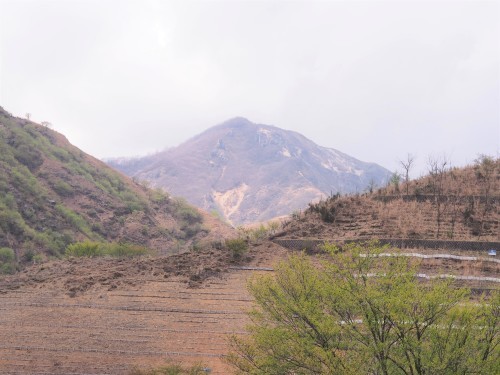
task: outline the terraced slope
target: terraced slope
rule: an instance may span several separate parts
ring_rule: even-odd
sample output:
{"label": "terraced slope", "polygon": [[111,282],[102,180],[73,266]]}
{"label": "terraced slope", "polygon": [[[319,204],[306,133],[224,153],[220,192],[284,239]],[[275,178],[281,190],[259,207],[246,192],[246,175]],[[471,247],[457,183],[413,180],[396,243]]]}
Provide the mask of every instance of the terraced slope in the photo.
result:
{"label": "terraced slope", "polygon": [[25,290],[0,296],[0,304],[3,310],[0,325],[2,340],[0,347],[0,372],[12,374],[28,374],[32,373],[63,374],[77,373],[96,374],[124,374],[135,366],[159,366],[170,360],[186,363],[202,362],[219,374],[226,373],[219,357],[227,351],[225,336],[246,323],[245,310],[249,308],[251,301],[242,288],[245,282],[245,274],[239,273],[210,283],[202,290],[188,288],[184,282],[174,279],[166,281],[152,281],[140,287],[102,293],[98,296],[71,299],[66,296],[56,296],[50,291]]}
{"label": "terraced slope", "polygon": [[304,213],[295,215],[292,220],[285,223],[285,228],[278,236],[286,238],[351,239],[392,238],[476,241],[500,241],[499,213],[500,160],[489,159],[470,167],[445,171],[437,175],[431,175],[412,182],[408,185],[408,195],[405,185],[380,189],[369,194],[340,197],[336,195],[316,204],[311,204]]}
{"label": "terraced slope", "polygon": [[[252,302],[246,290],[246,279],[256,271],[244,271],[229,268],[227,254],[208,252],[150,259],[123,260],[95,259],[73,261],[59,261],[42,266],[36,266],[7,280],[0,284],[0,373],[18,374],[126,374],[135,366],[144,368],[163,365],[168,361],[187,364],[201,363],[212,369],[212,374],[226,374],[231,373],[222,358],[227,352],[227,334],[243,331],[247,320],[246,311],[251,308]],[[254,248],[250,254],[253,259],[250,264],[259,267],[271,267],[275,258],[284,252],[270,243],[259,249]]]}

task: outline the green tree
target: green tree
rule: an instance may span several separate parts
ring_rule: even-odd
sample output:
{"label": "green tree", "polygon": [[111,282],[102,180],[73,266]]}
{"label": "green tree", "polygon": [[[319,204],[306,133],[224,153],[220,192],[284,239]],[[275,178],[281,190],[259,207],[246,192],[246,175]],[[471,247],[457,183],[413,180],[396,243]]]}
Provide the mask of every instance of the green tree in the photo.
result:
{"label": "green tree", "polygon": [[395,193],[399,193],[399,186],[401,178],[400,174],[396,171],[394,172],[393,172],[390,178],[390,185],[391,183],[394,187]]}
{"label": "green tree", "polygon": [[248,336],[232,336],[231,341],[233,352],[227,359],[242,373],[261,374],[493,374],[499,371],[498,296],[483,304],[468,304],[467,290],[451,287],[451,280],[446,279],[423,283],[417,280],[415,262],[405,257],[389,257],[380,255],[385,250],[373,242],[365,245],[354,244],[346,246],[342,252],[330,247],[329,259],[318,267],[306,255],[295,255],[279,265],[274,276],[261,276],[250,282],[249,289],[259,307],[251,313],[252,321]]}

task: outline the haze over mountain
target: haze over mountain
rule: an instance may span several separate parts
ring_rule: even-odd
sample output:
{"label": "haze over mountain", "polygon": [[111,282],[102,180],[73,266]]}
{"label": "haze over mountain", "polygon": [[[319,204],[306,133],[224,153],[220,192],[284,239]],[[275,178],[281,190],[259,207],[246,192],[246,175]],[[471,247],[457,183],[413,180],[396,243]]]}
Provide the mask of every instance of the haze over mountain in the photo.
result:
{"label": "haze over mountain", "polygon": [[215,210],[233,225],[245,224],[268,220],[304,208],[310,202],[335,193],[361,192],[371,183],[383,185],[390,172],[377,164],[363,162],[334,149],[319,146],[298,133],[267,125],[255,124],[244,118],[237,117],[211,128],[189,140],[180,146],[149,156],[132,159],[115,159],[107,161],[110,165],[133,177],[151,182],[153,186],[163,188],[175,195],[184,197],[190,202],[209,211]]}

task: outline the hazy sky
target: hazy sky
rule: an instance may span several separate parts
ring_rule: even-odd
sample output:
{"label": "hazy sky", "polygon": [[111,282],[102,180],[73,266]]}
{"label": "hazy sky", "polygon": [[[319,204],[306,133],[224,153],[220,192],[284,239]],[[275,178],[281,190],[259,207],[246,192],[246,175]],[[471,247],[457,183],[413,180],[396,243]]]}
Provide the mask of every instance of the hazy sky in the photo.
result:
{"label": "hazy sky", "polygon": [[429,155],[438,156],[446,154],[456,166],[473,161],[480,152],[497,156],[500,142],[500,86],[499,82],[500,8],[498,1],[363,1],[239,1],[11,0],[0,0],[0,105],[17,116],[30,112],[34,121],[48,121],[81,149],[98,157],[141,155],[177,145],[207,128],[236,116],[300,132],[320,145],[335,148],[362,160],[376,162],[392,170],[408,152],[416,154],[419,162],[414,174],[420,174]]}

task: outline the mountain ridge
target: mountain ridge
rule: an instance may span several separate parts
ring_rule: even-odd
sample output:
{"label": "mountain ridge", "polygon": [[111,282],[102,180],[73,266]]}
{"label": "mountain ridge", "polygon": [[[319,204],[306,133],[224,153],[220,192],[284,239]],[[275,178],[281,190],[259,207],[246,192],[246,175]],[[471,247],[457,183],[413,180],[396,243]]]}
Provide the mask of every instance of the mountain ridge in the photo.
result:
{"label": "mountain ridge", "polygon": [[191,203],[206,210],[219,212],[225,219],[235,225],[264,221],[302,209],[310,202],[337,192],[346,193],[361,191],[373,180],[378,185],[385,184],[389,171],[374,163],[362,162],[335,149],[319,146],[298,132],[286,130],[271,125],[255,124],[243,117],[235,117],[208,129],[177,146],[143,158],[107,160],[108,164],[133,177],[150,182],[153,186],[163,188],[185,198]]}
{"label": "mountain ridge", "polygon": [[5,247],[13,250],[19,260],[30,258],[34,253],[57,257],[63,254],[69,244],[80,241],[124,242],[148,247],[162,253],[177,251],[209,235],[214,219],[182,201],[171,197],[165,192],[149,189],[108,166],[104,163],[72,145],[65,136],[45,126],[23,119],[14,117],[0,107],[0,248]]}

